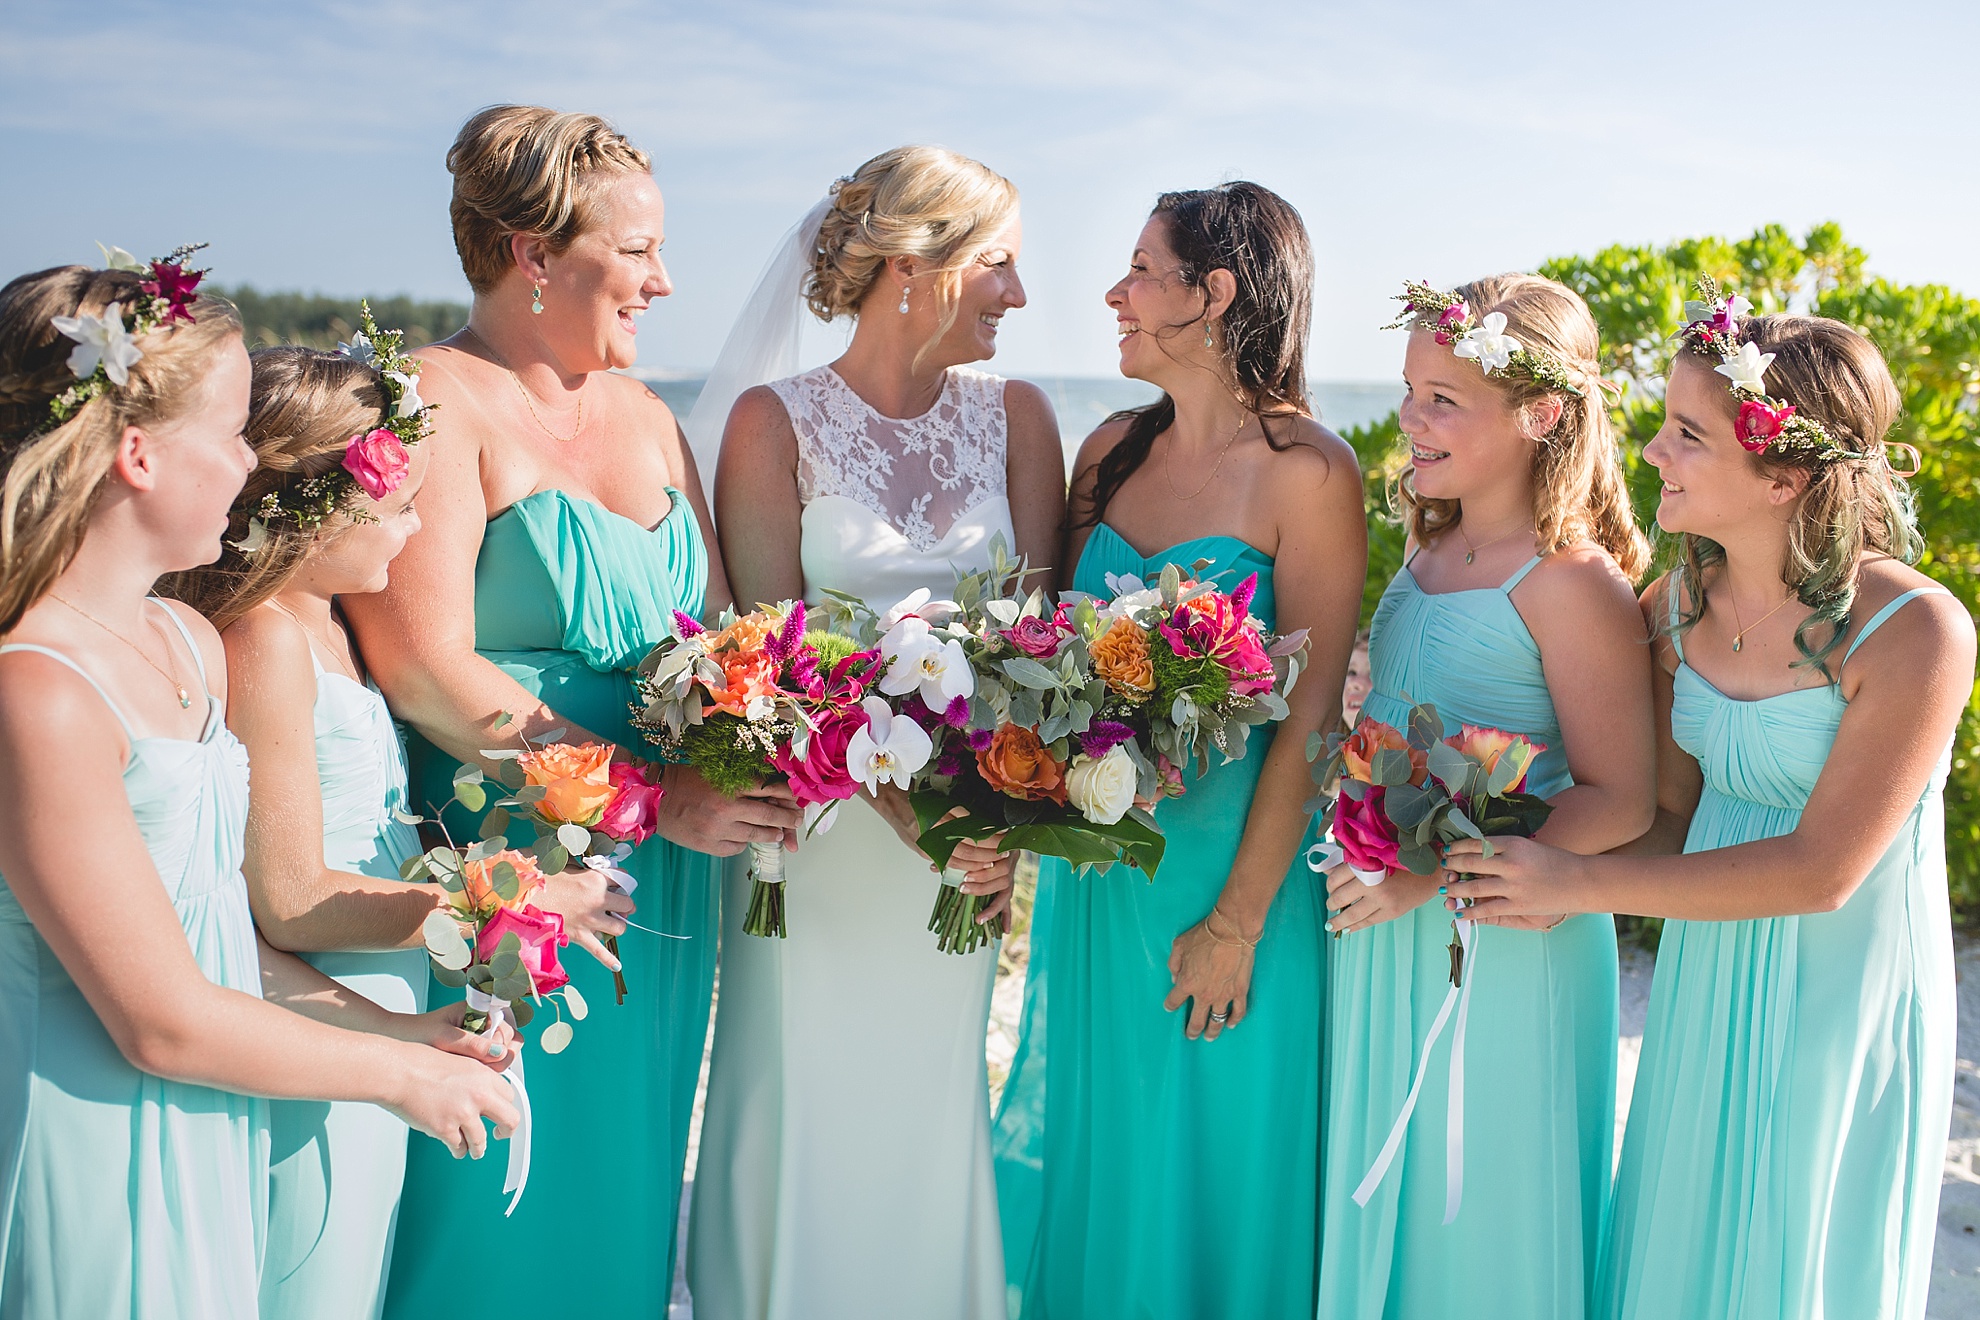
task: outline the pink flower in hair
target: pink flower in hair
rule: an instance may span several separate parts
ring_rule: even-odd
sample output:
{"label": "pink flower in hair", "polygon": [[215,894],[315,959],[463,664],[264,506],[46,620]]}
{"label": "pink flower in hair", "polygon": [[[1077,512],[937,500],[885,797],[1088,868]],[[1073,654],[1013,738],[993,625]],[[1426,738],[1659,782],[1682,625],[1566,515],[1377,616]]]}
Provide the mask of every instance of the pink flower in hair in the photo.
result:
{"label": "pink flower in hair", "polygon": [[1763,453],[1773,441],[1779,438],[1789,420],[1794,416],[1796,409],[1791,404],[1775,408],[1762,401],[1747,400],[1741,403],[1735,425],[1736,437],[1744,448],[1753,453]]}
{"label": "pink flower in hair", "polygon": [[1461,299],[1448,307],[1439,315],[1435,335],[1436,342],[1446,346],[1451,343],[1453,332],[1462,327],[1469,316],[1468,304]]}
{"label": "pink flower in hair", "polygon": [[391,430],[379,427],[369,432],[352,435],[341,464],[373,500],[383,500],[404,482],[410,467],[408,455],[399,437]]}

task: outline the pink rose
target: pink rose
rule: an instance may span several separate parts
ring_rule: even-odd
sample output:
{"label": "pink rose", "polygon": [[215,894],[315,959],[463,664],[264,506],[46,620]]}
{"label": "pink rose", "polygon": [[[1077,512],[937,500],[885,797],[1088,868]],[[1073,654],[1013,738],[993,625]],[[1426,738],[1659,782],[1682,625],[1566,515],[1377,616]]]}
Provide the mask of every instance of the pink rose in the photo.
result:
{"label": "pink rose", "polygon": [[1735,425],[1736,437],[1744,448],[1753,453],[1764,452],[1771,442],[1780,436],[1786,424],[1796,413],[1793,405],[1784,405],[1777,409],[1769,407],[1765,402],[1748,400],[1741,403]]}
{"label": "pink rose", "polygon": [[384,428],[378,428],[369,432],[353,435],[348,443],[342,465],[373,500],[383,500],[401,485],[409,470],[409,458],[403,445],[396,433]]}
{"label": "pink rose", "polygon": [[855,706],[836,716],[821,716],[817,729],[811,734],[805,756],[801,759],[792,755],[789,744],[782,745],[770,758],[773,765],[787,777],[792,793],[799,803],[806,806],[848,799],[858,791],[859,785],[848,770],[847,748],[852,736],[867,725],[869,717],[862,708]]}
{"label": "pink rose", "polygon": [[1019,619],[1011,628],[1003,630],[1002,635],[1027,656],[1041,660],[1048,659],[1055,655],[1064,637],[1054,623],[1035,616],[1028,616]]}
{"label": "pink rose", "polygon": [[517,935],[521,943],[520,956],[531,977],[536,993],[540,995],[562,988],[571,979],[558,962],[557,948],[569,943],[561,915],[542,911],[531,904],[517,909],[501,908],[484,924],[477,939],[476,956],[482,963],[490,960],[504,936],[511,933]]}
{"label": "pink rose", "polygon": [[657,828],[657,806],[665,792],[661,786],[648,780],[642,770],[630,762],[612,762],[609,783],[618,790],[594,828],[614,839],[638,845],[650,838]]}
{"label": "pink rose", "polygon": [[1398,856],[1399,842],[1394,824],[1389,820],[1384,806],[1385,788],[1371,786],[1358,801],[1344,793],[1338,798],[1332,830],[1350,865],[1363,872],[1390,871],[1399,869]]}

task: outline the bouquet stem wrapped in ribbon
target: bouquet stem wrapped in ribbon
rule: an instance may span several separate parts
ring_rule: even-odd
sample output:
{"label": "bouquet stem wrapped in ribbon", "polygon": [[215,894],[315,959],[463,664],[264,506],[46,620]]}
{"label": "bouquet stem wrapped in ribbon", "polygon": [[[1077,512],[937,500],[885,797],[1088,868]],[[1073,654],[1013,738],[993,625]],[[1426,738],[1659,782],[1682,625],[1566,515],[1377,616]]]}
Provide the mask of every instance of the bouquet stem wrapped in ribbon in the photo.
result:
{"label": "bouquet stem wrapped in ribbon", "polygon": [[[1544,799],[1521,791],[1532,761],[1545,747],[1516,734],[1465,724],[1456,736],[1444,737],[1444,722],[1432,704],[1419,704],[1410,711],[1407,732],[1365,716],[1349,735],[1331,734],[1324,744],[1327,755],[1314,772],[1324,789],[1337,788],[1337,796],[1314,804],[1349,867],[1362,884],[1379,885],[1394,871],[1431,876],[1442,866],[1445,846],[1463,837],[1488,841],[1490,835],[1531,837],[1544,823],[1553,808]],[[1431,1050],[1456,1012],[1448,1084],[1446,1225],[1454,1220],[1462,1200],[1464,1052],[1470,995],[1475,978],[1478,933],[1471,922],[1452,922],[1450,987],[1422,1047],[1407,1097],[1376,1160],[1352,1197],[1365,1207],[1398,1153],[1423,1084]],[[1309,756],[1316,759],[1322,746],[1317,733],[1309,744]],[[1309,864],[1320,867],[1318,844],[1309,853]]]}
{"label": "bouquet stem wrapped in ribbon", "polygon": [[[713,630],[676,611],[674,634],[654,648],[639,664],[636,681],[641,703],[633,708],[633,722],[666,759],[691,765],[717,790],[733,797],[771,780],[783,779],[806,812],[807,830],[829,829],[829,813],[861,786],[850,762],[872,736],[875,717],[890,714],[885,703],[866,699],[878,671],[878,655],[828,631],[808,630],[805,604],[787,601],[742,616],[726,610]],[[783,847],[776,843],[750,845],[754,885],[743,931],[754,936],[785,938]],[[912,749],[893,748],[898,758]]]}

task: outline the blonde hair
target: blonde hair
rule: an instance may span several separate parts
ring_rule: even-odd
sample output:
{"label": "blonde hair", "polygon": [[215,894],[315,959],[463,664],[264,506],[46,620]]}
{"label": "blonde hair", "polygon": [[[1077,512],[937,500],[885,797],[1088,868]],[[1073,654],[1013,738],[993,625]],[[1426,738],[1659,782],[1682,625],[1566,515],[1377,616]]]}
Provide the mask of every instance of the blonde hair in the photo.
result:
{"label": "blonde hair", "polygon": [[[1587,539],[1603,547],[1633,581],[1641,577],[1650,563],[1649,544],[1634,520],[1622,471],[1618,447],[1602,391],[1599,332],[1588,306],[1576,292],[1553,280],[1526,273],[1507,273],[1474,281],[1456,290],[1480,319],[1496,310],[1507,317],[1507,331],[1524,346],[1548,351],[1565,366],[1581,395],[1568,395],[1516,372],[1486,378],[1512,409],[1528,420],[1539,403],[1557,398],[1563,409],[1553,428],[1533,442],[1531,469],[1536,543],[1548,554]],[[1410,470],[1398,476],[1392,495],[1410,537],[1422,545],[1457,527],[1464,516],[1460,500],[1423,497],[1415,492]]]}
{"label": "blonde hair", "polygon": [[553,253],[563,253],[588,226],[597,191],[616,176],[634,171],[651,172],[650,159],[607,121],[591,114],[561,113],[537,106],[497,105],[478,112],[464,123],[447,155],[446,166],[454,180],[450,210],[457,249],[466,278],[477,293],[489,293],[514,266],[509,240],[515,233],[541,237]]}
{"label": "blonde hair", "polygon": [[167,422],[180,416],[211,367],[216,350],[243,334],[235,309],[222,299],[201,295],[189,306],[194,322],[163,325],[137,340],[144,356],[129,368],[128,384],[108,387],[59,425],[44,431],[52,401],[76,381],[66,362],[75,344],[52,327],[54,316],[99,315],[113,302],[127,309],[145,296],[139,288],[145,274],[68,265],[21,276],[0,291],[0,484],[0,634],[12,630],[29,607],[46,592],[79,551],[127,426]]}
{"label": "blonde hair", "polygon": [[977,161],[942,148],[905,145],[879,154],[832,187],[834,204],[822,220],[804,293],[808,306],[823,321],[854,314],[880,279],[889,258],[906,257],[930,263],[940,325],[923,353],[951,329],[957,315],[962,274],[1005,229],[1018,210],[1016,186]]}
{"label": "blonde hair", "polygon": [[390,411],[389,393],[377,370],[335,353],[290,345],[254,351],[250,410],[245,435],[258,461],[230,512],[228,534],[217,562],[168,576],[159,590],[187,603],[223,629],[284,589],[302,567],[310,550],[355,525],[349,512],[341,508],[317,527],[305,527],[291,517],[265,522],[265,538],[251,558],[228,542],[244,539],[265,495],[339,469],[351,437],[381,425]]}
{"label": "blonde hair", "polygon": [[[1902,399],[1883,356],[1869,340],[1836,319],[1772,314],[1740,320],[1738,340],[1774,357],[1765,373],[1770,397],[1788,403],[1819,424],[1849,456],[1838,458],[1791,449],[1749,455],[1755,471],[1772,476],[1800,469],[1807,481],[1793,514],[1780,576],[1814,612],[1796,628],[1795,641],[1803,665],[1831,676],[1826,661],[1849,628],[1862,555],[1872,551],[1914,563],[1924,551],[1909,488],[1886,460],[1885,439],[1902,412]],[[1725,560],[1722,546],[1689,532],[1680,536],[1681,575],[1688,599],[1666,631],[1680,634],[1701,619],[1706,600],[1701,585],[1707,570]],[[1709,372],[1719,364],[1718,354],[1688,345],[1680,351]],[[1729,388],[1723,390],[1725,416],[1737,417],[1738,405]],[[1811,639],[1825,626],[1828,634],[1819,647]]]}

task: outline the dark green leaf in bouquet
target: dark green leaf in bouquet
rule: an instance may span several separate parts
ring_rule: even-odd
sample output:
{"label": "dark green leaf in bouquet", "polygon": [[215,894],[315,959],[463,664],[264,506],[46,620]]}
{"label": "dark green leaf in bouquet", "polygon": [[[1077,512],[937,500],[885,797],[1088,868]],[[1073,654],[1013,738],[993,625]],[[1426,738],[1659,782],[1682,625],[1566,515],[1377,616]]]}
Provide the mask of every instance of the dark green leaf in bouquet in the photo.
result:
{"label": "dark green leaf in bouquet", "polygon": [[399,865],[399,873],[401,880],[409,882],[416,882],[427,878],[429,871],[428,859],[422,854],[414,854]]}
{"label": "dark green leaf in bouquet", "polygon": [[1398,863],[1413,874],[1426,876],[1434,874],[1442,864],[1437,849],[1405,840],[1398,850]]}
{"label": "dark green leaf in bouquet", "polygon": [[428,850],[425,856],[431,867],[438,872],[458,874],[462,865],[460,853],[451,847],[439,846]]}
{"label": "dark green leaf in bouquet", "polygon": [[939,867],[946,867],[953,851],[962,841],[984,839],[996,833],[1003,826],[999,823],[971,814],[933,824],[918,835],[917,844]]}
{"label": "dark green leaf in bouquet", "polygon": [[1407,785],[1413,774],[1413,767],[1407,753],[1397,749],[1384,747],[1377,750],[1371,760],[1371,775],[1375,784],[1386,788]]}
{"label": "dark green leaf in bouquet", "polygon": [[1049,668],[1037,661],[1026,657],[1016,657],[1002,662],[1000,667],[1013,681],[1026,688],[1044,690],[1057,688],[1059,684],[1058,676]]}
{"label": "dark green leaf in bouquet", "polygon": [[548,875],[560,874],[569,867],[571,858],[568,850],[560,843],[554,842],[555,835],[547,835],[537,842],[550,844],[539,855],[539,867]]}
{"label": "dark green leaf in bouquet", "polygon": [[496,763],[495,777],[508,789],[516,791],[527,785],[527,775],[518,762],[512,759],[506,759]]}
{"label": "dark green leaf in bouquet", "polygon": [[533,992],[533,985],[529,976],[518,964],[515,971],[505,974],[498,974],[494,984],[493,992],[495,996],[514,1004],[528,999]]}
{"label": "dark green leaf in bouquet", "polygon": [[1520,779],[1527,769],[1523,758],[1517,758],[1509,751],[1502,754],[1487,780],[1485,792],[1496,798],[1505,795]]}
{"label": "dark green leaf in bouquet", "polygon": [[1461,808],[1453,804],[1444,817],[1447,824],[1458,832],[1475,839],[1483,839],[1483,833],[1480,829]]}
{"label": "dark green leaf in bouquet", "polygon": [[442,985],[452,988],[461,988],[467,984],[467,973],[463,970],[444,968],[436,962],[431,965],[431,972],[434,979]]}
{"label": "dark green leaf in bouquet", "polygon": [[1341,794],[1357,802],[1365,798],[1370,786],[1357,779],[1349,779],[1345,778],[1340,781],[1339,787]]}
{"label": "dark green leaf in bouquet", "polygon": [[548,791],[547,787],[540,785],[526,785],[515,789],[514,796],[521,804],[532,805],[542,801],[546,798]]}
{"label": "dark green leaf in bouquet", "polygon": [[492,878],[496,894],[504,903],[515,901],[520,891],[520,877],[514,865],[506,860],[495,862],[492,871]]}
{"label": "dark green leaf in bouquet", "polygon": [[1430,774],[1451,788],[1454,793],[1460,792],[1470,773],[1476,767],[1473,761],[1448,743],[1438,740],[1430,745],[1427,752],[1427,766]]}
{"label": "dark green leaf in bouquet", "polygon": [[1517,792],[1485,799],[1478,807],[1479,817],[1476,822],[1482,833],[1487,836],[1533,837],[1552,813],[1552,804],[1545,799],[1532,794]]}
{"label": "dark green leaf in bouquet", "polygon": [[1386,790],[1383,805],[1388,818],[1401,830],[1414,831],[1432,815],[1443,795],[1427,786],[1419,787],[1405,782]]}
{"label": "dark green leaf in bouquet", "polygon": [[495,974],[486,963],[475,963],[466,970],[467,983],[482,992],[487,993],[495,978]]}
{"label": "dark green leaf in bouquet", "polygon": [[535,1015],[534,1005],[525,997],[519,997],[511,1002],[511,1013],[518,1028],[527,1027]]}
{"label": "dark green leaf in bouquet", "polygon": [[1434,744],[1441,742],[1444,736],[1442,719],[1433,703],[1422,703],[1412,708],[1405,737],[1410,745],[1420,750],[1427,750]]}
{"label": "dark green leaf in bouquet", "polygon": [[478,836],[484,841],[504,835],[511,818],[508,810],[498,806],[487,813],[483,818],[478,829]]}

